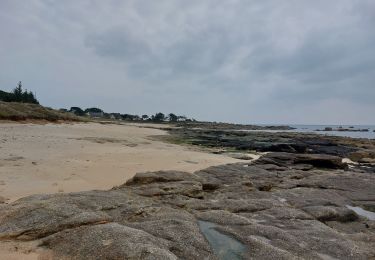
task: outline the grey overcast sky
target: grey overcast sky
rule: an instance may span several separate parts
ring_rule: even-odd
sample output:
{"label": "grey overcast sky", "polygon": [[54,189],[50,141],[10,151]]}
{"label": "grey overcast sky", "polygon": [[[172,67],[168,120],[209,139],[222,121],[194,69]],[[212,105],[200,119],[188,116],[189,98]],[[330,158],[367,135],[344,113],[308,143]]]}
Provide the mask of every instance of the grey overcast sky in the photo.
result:
{"label": "grey overcast sky", "polygon": [[35,91],[41,103],[55,108],[75,106],[88,107],[97,106],[108,112],[147,114],[158,112],[184,114],[197,119],[247,123],[298,123],[375,124],[375,0],[264,0],[260,1],[240,0],[94,0],[0,0],[0,89],[11,90],[21,79],[25,88]]}

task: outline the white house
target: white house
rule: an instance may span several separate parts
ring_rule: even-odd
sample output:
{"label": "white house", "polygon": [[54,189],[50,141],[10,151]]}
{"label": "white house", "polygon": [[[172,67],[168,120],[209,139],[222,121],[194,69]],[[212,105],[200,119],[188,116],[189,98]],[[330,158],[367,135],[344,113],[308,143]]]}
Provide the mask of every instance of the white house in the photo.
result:
{"label": "white house", "polygon": [[100,118],[104,117],[104,112],[87,112],[86,115],[93,118]]}

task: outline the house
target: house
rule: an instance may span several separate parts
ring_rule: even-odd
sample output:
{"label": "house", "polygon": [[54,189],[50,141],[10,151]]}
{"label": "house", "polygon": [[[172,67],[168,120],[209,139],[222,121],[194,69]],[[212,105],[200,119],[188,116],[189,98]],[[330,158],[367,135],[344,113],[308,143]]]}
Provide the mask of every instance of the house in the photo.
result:
{"label": "house", "polygon": [[187,121],[187,117],[185,116],[178,116],[177,119],[178,122],[183,122]]}
{"label": "house", "polygon": [[104,112],[100,111],[102,112],[94,112],[90,111],[85,114],[88,116],[94,118],[103,118],[104,116]]}
{"label": "house", "polygon": [[120,113],[110,113],[110,119],[119,120],[123,119],[122,118]]}

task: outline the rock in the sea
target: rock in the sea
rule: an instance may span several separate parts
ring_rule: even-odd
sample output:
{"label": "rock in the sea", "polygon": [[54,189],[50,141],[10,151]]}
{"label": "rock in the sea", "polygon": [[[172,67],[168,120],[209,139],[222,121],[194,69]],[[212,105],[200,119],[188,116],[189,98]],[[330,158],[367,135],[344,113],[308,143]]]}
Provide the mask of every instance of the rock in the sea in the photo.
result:
{"label": "rock in the sea", "polygon": [[313,167],[319,168],[334,169],[345,169],[348,167],[347,164],[342,162],[342,158],[335,156],[323,154],[302,154],[280,153],[271,153],[266,156],[262,157],[261,159],[257,161],[257,164],[262,164],[266,162],[271,164],[289,166],[295,168],[296,166],[303,165],[303,167],[307,167],[304,165],[309,165]]}
{"label": "rock in the sea", "polygon": [[254,162],[216,166],[198,171],[193,174],[171,171],[140,173],[127,183],[107,191],[92,191],[64,194],[30,196],[9,204],[1,204],[0,209],[0,239],[19,242],[32,240],[41,247],[51,250],[56,259],[217,259],[224,256],[238,256],[244,259],[370,259],[375,257],[375,222],[352,211],[347,205],[361,207],[367,210],[375,209],[375,174],[348,169],[336,156],[279,153],[271,153]]}
{"label": "rock in the sea", "polygon": [[368,149],[375,150],[375,140],[363,139],[355,139],[344,137],[327,136],[308,133],[286,132],[271,132],[222,130],[214,129],[201,129],[175,128],[168,131],[171,135],[172,140],[182,140],[191,144],[210,148],[214,151],[220,151],[221,154],[226,151],[251,152],[249,151],[268,152],[281,152],[305,154],[327,154],[342,157],[350,157],[351,153],[361,152]]}

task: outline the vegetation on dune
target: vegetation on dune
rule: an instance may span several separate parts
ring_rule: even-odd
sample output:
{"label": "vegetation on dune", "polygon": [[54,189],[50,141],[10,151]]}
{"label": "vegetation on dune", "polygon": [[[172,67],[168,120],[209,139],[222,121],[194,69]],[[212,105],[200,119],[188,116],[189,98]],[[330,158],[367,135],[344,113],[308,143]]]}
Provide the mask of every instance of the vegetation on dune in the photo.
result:
{"label": "vegetation on dune", "polygon": [[56,121],[60,120],[75,121],[81,121],[86,120],[66,111],[58,111],[51,108],[47,108],[40,105],[33,92],[27,90],[22,88],[22,82],[20,81],[17,85],[17,87],[11,92],[0,91],[0,120],[14,120],[18,121],[27,120],[39,120]]}
{"label": "vegetation on dune", "polygon": [[187,122],[196,120],[190,119],[184,116],[178,116],[173,113],[166,115],[160,112],[150,116],[144,114],[143,116],[129,114],[113,113],[105,113],[101,108],[94,107],[83,109],[77,106],[72,107],[68,110],[63,108],[58,111],[50,108],[46,108],[40,105],[33,92],[23,89],[21,80],[11,92],[0,91],[0,120],[15,120],[38,119],[53,121],[60,120],[73,120],[78,121],[87,120],[81,117],[104,119],[109,119],[129,121],[149,121],[157,123],[176,122],[186,121]]}
{"label": "vegetation on dune", "polygon": [[38,104],[25,103],[15,102],[6,102],[0,101],[0,120],[15,120],[19,121],[24,120],[39,120],[56,121],[60,120],[75,121],[81,121],[86,120],[69,113],[59,111],[49,108],[44,107]]}

